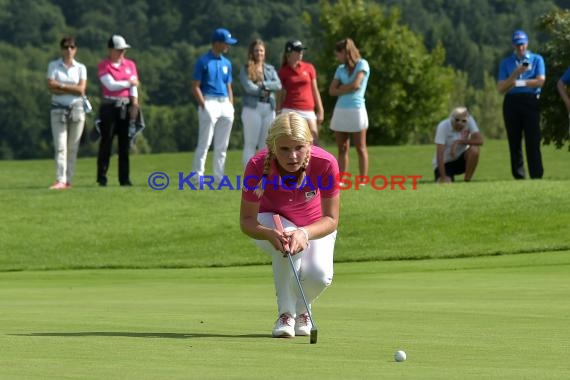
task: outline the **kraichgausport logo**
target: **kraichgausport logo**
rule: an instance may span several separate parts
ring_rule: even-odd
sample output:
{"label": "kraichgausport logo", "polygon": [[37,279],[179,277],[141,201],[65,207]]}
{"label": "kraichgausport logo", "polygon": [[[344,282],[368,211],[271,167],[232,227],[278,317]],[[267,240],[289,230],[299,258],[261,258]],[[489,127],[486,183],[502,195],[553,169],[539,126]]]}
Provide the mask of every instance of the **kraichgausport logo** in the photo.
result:
{"label": "kraichgausport logo", "polygon": [[[230,190],[253,191],[261,187],[264,191],[269,188],[289,190],[305,190],[305,196],[308,200],[316,195],[316,190],[329,190],[335,188],[342,190],[359,190],[368,184],[375,190],[417,190],[417,182],[423,177],[419,175],[394,175],[386,176],[382,175],[368,176],[353,175],[347,172],[342,172],[335,176],[318,176],[316,182],[307,176],[298,185],[295,176],[290,175],[280,176],[258,176],[252,175],[243,177],[238,174],[234,177],[224,176],[217,181],[214,176],[206,175],[199,175],[194,172],[187,174],[183,172],[177,172],[177,190]],[[148,185],[153,190],[159,191],[167,189],[171,183],[170,177],[165,172],[152,172],[148,178]]]}

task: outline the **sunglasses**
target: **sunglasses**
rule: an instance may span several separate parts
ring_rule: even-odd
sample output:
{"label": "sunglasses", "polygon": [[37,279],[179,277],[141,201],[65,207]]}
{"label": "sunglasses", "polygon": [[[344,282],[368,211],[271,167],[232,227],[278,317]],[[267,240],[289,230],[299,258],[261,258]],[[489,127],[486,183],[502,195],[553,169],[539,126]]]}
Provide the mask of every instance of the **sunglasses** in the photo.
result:
{"label": "sunglasses", "polygon": [[65,45],[61,47],[63,50],[74,49],[77,47],[74,45]]}
{"label": "sunglasses", "polygon": [[467,123],[467,119],[465,119],[455,118],[455,122],[462,123]]}

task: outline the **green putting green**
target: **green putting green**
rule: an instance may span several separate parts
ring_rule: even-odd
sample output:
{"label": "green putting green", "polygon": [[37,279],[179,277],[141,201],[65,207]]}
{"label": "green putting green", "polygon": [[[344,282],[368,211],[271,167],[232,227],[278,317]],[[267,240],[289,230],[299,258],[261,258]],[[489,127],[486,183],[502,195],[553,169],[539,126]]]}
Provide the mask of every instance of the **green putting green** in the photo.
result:
{"label": "green putting green", "polygon": [[[95,270],[0,273],[0,297],[2,308],[0,315],[0,378],[15,379],[43,378],[124,379],[158,378],[181,379],[288,379],[294,374],[304,374],[316,379],[473,379],[490,378],[513,379],[531,378],[566,379],[568,374],[570,304],[568,303],[570,258],[567,251],[479,258],[337,264],[335,282],[314,305],[314,315],[319,327],[319,344],[310,345],[308,337],[273,339],[270,334],[276,314],[270,266],[152,270]],[[399,348],[407,351],[408,361],[398,364],[392,357]]]}

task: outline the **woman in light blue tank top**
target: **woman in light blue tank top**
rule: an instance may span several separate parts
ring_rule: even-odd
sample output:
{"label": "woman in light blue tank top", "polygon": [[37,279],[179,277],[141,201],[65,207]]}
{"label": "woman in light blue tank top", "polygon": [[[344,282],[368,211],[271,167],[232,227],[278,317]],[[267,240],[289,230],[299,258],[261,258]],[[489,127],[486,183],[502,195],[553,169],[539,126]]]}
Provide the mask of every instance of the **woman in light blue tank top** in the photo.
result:
{"label": "woman in light blue tank top", "polygon": [[359,175],[368,176],[368,157],[366,143],[366,133],[368,126],[368,118],[365,103],[365,93],[370,72],[369,63],[361,57],[359,51],[352,39],[347,38],[335,43],[335,55],[340,64],[329,87],[329,95],[338,97],[331,121],[331,130],[335,131],[335,136],[338,148],[338,159],[340,172],[348,172],[350,139],[351,135],[359,157]]}

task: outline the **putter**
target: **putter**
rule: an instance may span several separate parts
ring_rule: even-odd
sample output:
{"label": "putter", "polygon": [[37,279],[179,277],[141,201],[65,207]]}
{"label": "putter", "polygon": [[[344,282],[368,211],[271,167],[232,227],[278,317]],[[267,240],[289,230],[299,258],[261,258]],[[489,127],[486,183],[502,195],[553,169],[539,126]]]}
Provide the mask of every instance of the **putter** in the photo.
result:
{"label": "putter", "polygon": [[[312,326],[310,332],[310,344],[316,344],[318,332],[317,327],[312,317],[312,313],[310,309],[309,305],[306,299],[303,288],[300,281],[299,277],[295,269],[291,254],[288,248],[288,245],[283,245],[286,251],[286,255],[288,258],[294,275],[296,280],[304,303],[306,307],[309,318]],[[274,214],[273,217],[275,225],[278,231],[282,232],[284,231],[280,216],[278,214]]]}

